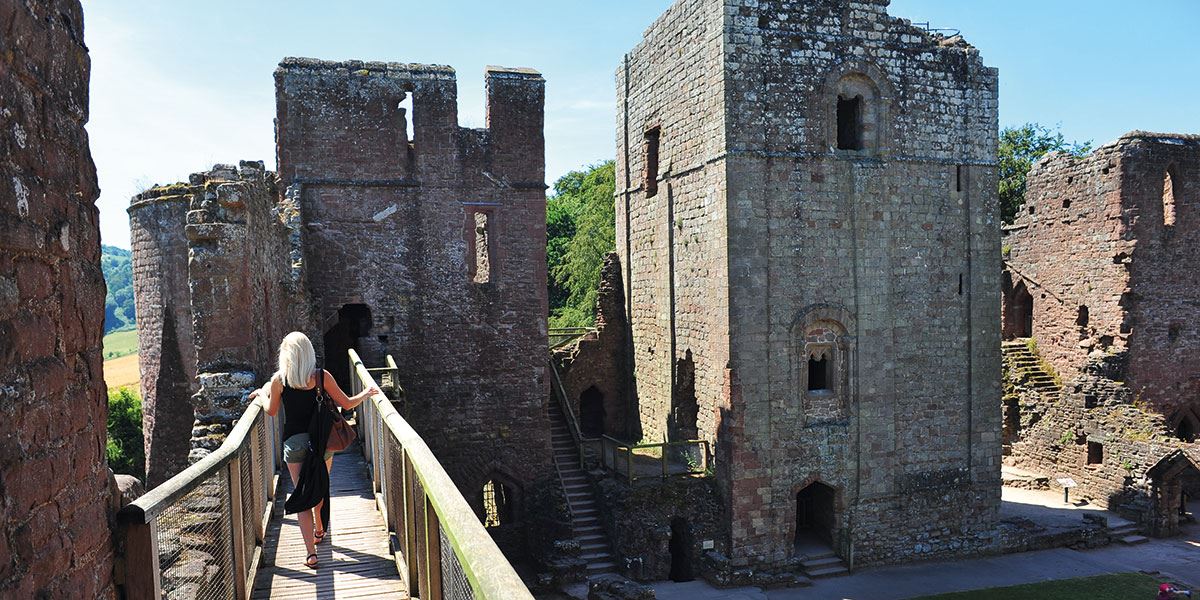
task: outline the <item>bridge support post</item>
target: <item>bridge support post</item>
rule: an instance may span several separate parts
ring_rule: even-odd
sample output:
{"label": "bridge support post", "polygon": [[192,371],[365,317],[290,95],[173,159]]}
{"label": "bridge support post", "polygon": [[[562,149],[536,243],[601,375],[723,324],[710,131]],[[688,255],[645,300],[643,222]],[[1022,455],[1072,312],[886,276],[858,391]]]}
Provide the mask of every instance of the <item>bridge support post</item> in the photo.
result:
{"label": "bridge support post", "polygon": [[155,521],[151,519],[149,523],[127,523],[124,527],[124,578],[125,598],[160,598],[162,594],[157,529]]}
{"label": "bridge support post", "polygon": [[439,600],[443,598],[441,570],[441,539],[439,518],[431,501],[427,497],[424,503],[426,530],[426,551],[429,588],[429,598]]}
{"label": "bridge support post", "polygon": [[240,466],[242,457],[240,452],[235,454],[231,461],[227,465],[227,480],[229,487],[230,509],[231,520],[230,524],[235,588],[235,597],[239,600],[245,600],[249,598],[249,589],[247,579],[249,570],[247,565],[246,546],[246,533],[244,525],[243,502],[243,485]]}

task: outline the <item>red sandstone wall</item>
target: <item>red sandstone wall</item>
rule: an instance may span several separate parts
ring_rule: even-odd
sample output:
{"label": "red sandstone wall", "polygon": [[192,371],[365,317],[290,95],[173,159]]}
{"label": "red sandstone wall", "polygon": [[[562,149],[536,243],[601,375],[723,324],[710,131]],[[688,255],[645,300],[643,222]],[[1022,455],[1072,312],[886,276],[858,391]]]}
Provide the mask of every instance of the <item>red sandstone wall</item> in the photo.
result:
{"label": "red sandstone wall", "polygon": [[[412,409],[408,416],[468,499],[478,501],[483,484],[493,471],[523,487],[552,472],[548,418],[547,321],[543,116],[544,80],[534,72],[498,69],[488,72],[488,130],[458,127],[455,74],[447,67],[385,63],[332,63],[306,59],[286,59],[277,71],[277,144],[282,188],[300,199],[304,223],[304,250],[309,288],[317,314],[316,344],[337,323],[339,309],[348,304],[365,304],[370,309],[369,331],[353,340],[366,362],[379,365],[387,352],[396,358]],[[492,277],[489,283],[474,283],[474,212],[488,214]],[[411,92],[414,113],[400,113],[399,104]],[[404,125],[411,120],[415,135],[409,140]],[[347,360],[343,355],[325,357],[328,362]]]}
{"label": "red sandstone wall", "polygon": [[[1195,263],[1195,249],[1200,246],[1200,216],[1195,209],[1200,197],[1200,139],[1190,136],[1133,132],[1081,159],[1060,155],[1042,160],[1029,175],[1026,207],[1005,237],[1006,263],[1014,285],[1024,280],[1034,298],[1033,334],[1041,353],[1065,379],[1071,379],[1086,362],[1089,353],[1129,349],[1129,368],[1125,379],[1136,397],[1172,419],[1181,408],[1196,410],[1200,391],[1200,330],[1191,323],[1200,309],[1195,290],[1200,289],[1200,272]],[[1173,172],[1176,220],[1172,227],[1164,224],[1163,192],[1165,172]],[[1006,295],[1005,319],[1010,318],[1011,293]],[[1080,320],[1081,307],[1087,307],[1087,325]]]}
{"label": "red sandstone wall", "polygon": [[138,322],[139,363],[145,444],[147,489],[160,484],[186,468],[193,420],[191,397],[196,390],[196,363],[188,272],[188,246],[184,228],[192,194],[187,186],[181,184],[149,190],[134,198],[129,209],[130,218],[134,293]]}
{"label": "red sandstone wall", "polygon": [[108,525],[111,475],[105,463],[106,392],[102,374],[101,340],[105,290],[100,265],[96,178],[87,139],[89,58],[83,42],[83,15],[79,2],[40,0],[21,2],[3,0],[0,9],[0,148],[4,157],[0,164],[0,420],[6,424],[0,440],[0,598],[112,598],[113,543]]}

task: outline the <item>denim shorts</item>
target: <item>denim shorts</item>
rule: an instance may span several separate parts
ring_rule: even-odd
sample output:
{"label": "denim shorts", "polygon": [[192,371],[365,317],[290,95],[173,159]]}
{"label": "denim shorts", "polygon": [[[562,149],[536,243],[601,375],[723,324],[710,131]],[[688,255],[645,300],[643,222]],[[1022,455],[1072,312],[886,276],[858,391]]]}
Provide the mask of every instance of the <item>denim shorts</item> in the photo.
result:
{"label": "denim shorts", "polygon": [[[288,438],[284,441],[283,450],[283,458],[285,463],[302,463],[308,455],[310,448],[310,437],[308,433],[299,433]],[[334,456],[334,452],[328,450],[325,454],[326,462]]]}

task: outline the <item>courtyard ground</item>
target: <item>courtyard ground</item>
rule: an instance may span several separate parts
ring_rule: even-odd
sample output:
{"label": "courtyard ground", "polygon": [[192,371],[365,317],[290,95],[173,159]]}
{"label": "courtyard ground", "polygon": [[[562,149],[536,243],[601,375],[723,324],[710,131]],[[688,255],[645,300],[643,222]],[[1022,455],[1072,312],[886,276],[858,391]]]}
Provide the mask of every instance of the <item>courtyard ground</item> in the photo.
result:
{"label": "courtyard ground", "polygon": [[[759,588],[717,589],[701,581],[683,583],[661,582],[653,585],[659,600],[902,600],[932,595],[1117,573],[1160,572],[1153,577],[1162,581],[1173,581],[1200,591],[1200,525],[1194,523],[1184,527],[1182,535],[1169,539],[1152,539],[1146,543],[1134,546],[1115,544],[1096,549],[1080,551],[1062,548],[981,558],[862,569],[847,577],[816,580],[811,587],[763,590]],[[1047,518],[1064,521],[1081,518],[1082,507],[1062,507],[1061,496],[1050,493],[1022,493],[1011,496],[1006,489],[1005,512],[1032,515],[1040,522]],[[1193,515],[1200,507],[1199,502],[1192,505]],[[1044,498],[1049,505],[1039,505],[1038,498]]]}

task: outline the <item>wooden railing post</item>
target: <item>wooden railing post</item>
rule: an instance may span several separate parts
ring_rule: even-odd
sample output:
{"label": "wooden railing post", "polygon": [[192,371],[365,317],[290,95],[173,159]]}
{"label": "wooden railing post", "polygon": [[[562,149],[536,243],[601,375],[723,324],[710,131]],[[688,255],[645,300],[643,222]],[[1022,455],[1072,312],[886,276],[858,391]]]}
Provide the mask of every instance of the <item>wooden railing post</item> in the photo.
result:
{"label": "wooden railing post", "polygon": [[158,539],[156,523],[152,518],[149,523],[129,523],[123,527],[125,552],[124,558],[125,586],[125,597],[132,599],[156,599],[161,597],[161,572],[159,558]]}
{"label": "wooden railing post", "polygon": [[247,586],[248,560],[245,551],[245,536],[242,501],[243,492],[240,466],[242,453],[238,452],[227,465],[227,483],[229,487],[230,512],[231,518],[230,528],[233,563],[233,575],[235,586],[235,597],[239,600],[246,600],[249,596],[249,590]]}
{"label": "wooden railing post", "polygon": [[441,600],[443,596],[441,570],[441,540],[439,519],[432,503],[426,498],[424,505],[426,529],[426,549],[428,573],[427,578],[429,584],[427,597],[436,600]]}

